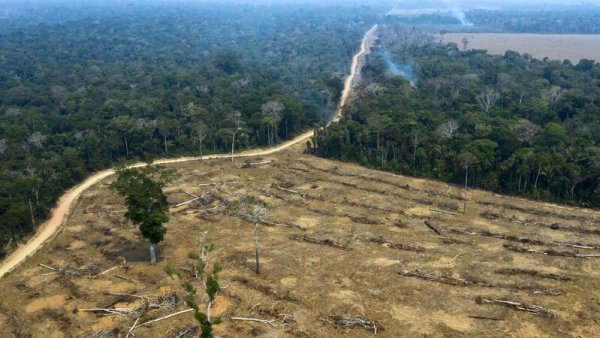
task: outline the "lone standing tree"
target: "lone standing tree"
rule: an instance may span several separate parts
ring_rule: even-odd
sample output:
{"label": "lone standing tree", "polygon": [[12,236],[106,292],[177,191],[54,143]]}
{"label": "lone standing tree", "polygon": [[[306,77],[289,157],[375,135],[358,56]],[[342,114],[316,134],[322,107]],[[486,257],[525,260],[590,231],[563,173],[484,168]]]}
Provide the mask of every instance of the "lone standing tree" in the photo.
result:
{"label": "lone standing tree", "polygon": [[470,167],[474,165],[478,162],[478,158],[476,156],[469,152],[464,152],[459,155],[458,159],[460,164],[465,170],[465,175],[464,198],[464,206],[463,213],[466,213],[467,205],[468,178],[468,174],[469,168]]}
{"label": "lone standing tree", "polygon": [[159,168],[149,165],[142,169],[126,168],[116,170],[117,180],[111,184],[111,189],[115,190],[126,199],[127,211],[125,216],[135,224],[138,224],[142,236],[150,241],[150,250],[151,264],[156,264],[156,245],[163,240],[166,229],[163,224],[169,221],[168,212],[168,204],[167,199],[162,190],[166,184],[171,171],[163,171]]}
{"label": "lone standing tree", "polygon": [[238,202],[238,206],[237,212],[238,216],[247,221],[253,225],[253,233],[255,248],[255,255],[256,267],[255,271],[258,275],[260,273],[259,254],[257,224],[262,222],[265,216],[269,213],[269,209],[266,203],[257,198],[253,196],[246,196],[241,198]]}

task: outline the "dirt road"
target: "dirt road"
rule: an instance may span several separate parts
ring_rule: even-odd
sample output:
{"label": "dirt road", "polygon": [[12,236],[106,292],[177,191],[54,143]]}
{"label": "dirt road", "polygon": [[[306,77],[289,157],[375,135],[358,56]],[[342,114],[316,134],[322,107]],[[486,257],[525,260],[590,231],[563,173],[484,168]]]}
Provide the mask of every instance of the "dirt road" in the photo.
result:
{"label": "dirt road", "polygon": [[[0,265],[0,278],[1,278],[33,254],[60,231],[70,215],[71,211],[76,204],[81,194],[87,189],[115,173],[114,169],[107,169],[91,176],[78,185],[68,190],[59,200],[56,207],[52,210],[51,217],[40,226],[34,236],[4,260]],[[330,123],[339,121],[342,110],[348,100],[353,85],[364,63],[364,58],[368,53],[374,42],[377,25],[374,25],[364,36],[359,51],[353,57],[350,75],[346,78],[344,87],[338,108]],[[314,131],[310,130],[285,143],[271,148],[251,150],[233,155],[237,158],[269,155],[306,141],[313,135]],[[180,157],[182,158],[157,160],[155,164],[167,164],[199,160],[199,157]],[[216,154],[202,157],[202,159],[211,159],[230,158],[231,154]],[[146,163],[137,163],[131,167],[141,167]]]}

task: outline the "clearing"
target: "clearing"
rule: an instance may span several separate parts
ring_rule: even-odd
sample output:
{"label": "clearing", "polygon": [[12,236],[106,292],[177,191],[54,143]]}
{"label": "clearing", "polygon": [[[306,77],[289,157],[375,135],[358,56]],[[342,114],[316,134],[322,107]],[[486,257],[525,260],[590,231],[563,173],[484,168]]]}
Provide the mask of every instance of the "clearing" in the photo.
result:
{"label": "clearing", "polygon": [[[600,212],[505,197],[477,190],[469,192],[470,204],[466,215],[461,214],[462,189],[446,184],[390,174],[301,154],[303,145],[297,145],[281,152],[247,159],[219,159],[170,164],[181,176],[166,189],[172,207],[165,241],[159,245],[159,265],[149,265],[148,245],[135,226],[125,221],[123,200],[107,188],[114,177],[109,177],[84,192],[62,232],[0,281],[0,331],[7,336],[79,337],[105,331],[110,336],[124,336],[136,318],[115,315],[105,316],[81,310],[98,307],[134,308],[140,299],[114,294],[123,293],[156,297],[175,291],[180,298],[184,296],[178,281],[167,276],[162,268],[168,263],[177,268],[190,266],[188,253],[197,251],[199,234],[206,232],[206,240],[216,246],[211,259],[222,264],[221,287],[213,312],[224,319],[214,332],[220,337],[281,336],[314,337],[366,337],[375,334],[386,337],[413,336],[600,336]],[[243,195],[255,195],[273,207],[266,223],[260,226],[261,275],[253,273],[254,252],[251,225],[230,214],[233,203]],[[135,329],[136,337],[166,337],[195,322],[189,313]],[[141,321],[148,321],[186,308],[181,299],[175,307],[149,310]],[[257,322],[233,321],[231,317],[252,317],[272,321],[273,326]],[[344,327],[344,316],[362,320],[361,325]],[[271,162],[248,168],[237,168],[242,161]],[[180,203],[190,200],[189,194],[205,197],[196,202],[176,207]],[[39,264],[62,269],[59,274]]]}
{"label": "clearing", "polygon": [[527,53],[538,59],[543,59],[545,56],[552,60],[562,60],[567,59],[576,64],[583,58],[596,60],[600,60],[600,35],[537,34],[493,33],[449,33],[443,35],[443,42],[453,42],[457,44],[462,51],[463,41],[465,37],[469,40],[468,49],[485,49],[491,54],[503,54],[508,50],[516,51],[522,54]]}

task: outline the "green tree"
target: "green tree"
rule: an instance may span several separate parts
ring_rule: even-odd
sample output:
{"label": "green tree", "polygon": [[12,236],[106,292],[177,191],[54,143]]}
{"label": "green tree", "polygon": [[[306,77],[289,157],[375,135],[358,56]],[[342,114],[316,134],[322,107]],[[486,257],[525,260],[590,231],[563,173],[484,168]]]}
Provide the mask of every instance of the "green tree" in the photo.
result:
{"label": "green tree", "polygon": [[127,208],[125,216],[131,220],[134,224],[138,224],[142,236],[150,242],[150,250],[151,264],[156,264],[156,245],[163,240],[167,229],[162,225],[169,221],[168,212],[168,204],[167,199],[162,190],[172,173],[151,165],[149,165],[141,169],[129,168],[121,168],[116,171],[117,176],[117,180],[111,184],[111,188],[118,192],[121,195],[125,197]]}

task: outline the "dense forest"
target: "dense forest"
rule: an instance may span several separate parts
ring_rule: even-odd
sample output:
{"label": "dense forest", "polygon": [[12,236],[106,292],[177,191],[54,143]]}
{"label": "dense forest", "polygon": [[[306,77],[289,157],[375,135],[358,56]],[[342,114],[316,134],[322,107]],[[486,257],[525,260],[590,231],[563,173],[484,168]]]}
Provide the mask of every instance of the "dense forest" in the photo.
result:
{"label": "dense forest", "polygon": [[481,50],[463,51],[456,45],[432,43],[428,36],[415,30],[396,26],[380,28],[381,39],[363,71],[363,82],[353,103],[347,107],[340,123],[318,131],[315,139],[316,151],[319,155],[401,173],[458,183],[464,181],[467,168],[469,172],[469,185],[499,192],[553,201],[566,202],[584,206],[600,207],[600,64],[584,59],[577,63],[533,59],[530,55],[509,51],[504,56],[490,55]]}
{"label": "dense forest", "polygon": [[45,218],[57,199],[65,189],[79,182],[90,172],[126,161],[231,150],[234,134],[236,148],[270,145],[288,138],[319,123],[333,112],[341,91],[343,78],[363,34],[375,20],[376,10],[365,7],[322,8],[318,7],[223,5],[176,7],[159,7],[148,5],[100,15],[97,8],[90,12],[95,17],[61,22],[2,26],[0,38],[0,257],[20,238],[28,234]]}

